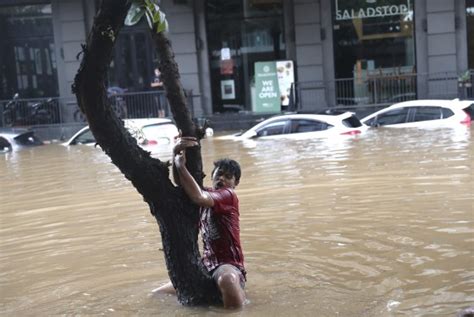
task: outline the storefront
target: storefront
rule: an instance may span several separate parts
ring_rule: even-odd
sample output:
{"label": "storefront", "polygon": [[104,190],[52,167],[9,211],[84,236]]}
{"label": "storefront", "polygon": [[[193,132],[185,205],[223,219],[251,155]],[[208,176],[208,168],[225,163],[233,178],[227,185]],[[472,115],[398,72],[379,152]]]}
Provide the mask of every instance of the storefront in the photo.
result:
{"label": "storefront", "polygon": [[[192,92],[193,112],[197,117],[227,112],[260,112],[265,102],[258,98],[268,97],[277,103],[280,97],[280,110],[289,109],[285,103],[292,91],[279,87],[281,74],[287,74],[286,83],[295,83],[298,106],[300,110],[311,112],[339,105],[351,106],[381,104],[416,98],[454,98],[458,91],[457,76],[469,69],[474,69],[474,0],[431,1],[427,0],[313,0],[297,1],[267,0],[207,0],[185,1],[161,0],[171,26],[169,36],[172,41],[184,88]],[[77,58],[92,23],[98,0],[3,0],[0,5],[0,26],[3,32],[0,41],[0,99],[7,100],[17,91],[25,98],[50,97],[72,98],[71,85],[80,62]],[[157,58],[145,23],[132,27],[124,27],[117,40],[109,75],[109,83],[139,94],[150,89],[150,82]]]}
{"label": "storefront", "polygon": [[[413,76],[416,72],[414,21],[415,9],[411,0],[389,0],[385,1],[351,0],[334,0],[333,5],[333,27],[334,57],[337,103],[346,105],[381,102],[386,102],[395,97],[402,98],[409,98],[416,94],[416,82]],[[385,79],[383,84],[375,85],[377,79]]]}
{"label": "storefront", "polygon": [[206,21],[207,39],[213,107],[213,112],[222,112],[246,110],[252,110],[252,95],[255,88],[255,62],[284,60],[287,58],[283,16],[283,0],[232,0],[226,1],[208,0],[206,4]]}

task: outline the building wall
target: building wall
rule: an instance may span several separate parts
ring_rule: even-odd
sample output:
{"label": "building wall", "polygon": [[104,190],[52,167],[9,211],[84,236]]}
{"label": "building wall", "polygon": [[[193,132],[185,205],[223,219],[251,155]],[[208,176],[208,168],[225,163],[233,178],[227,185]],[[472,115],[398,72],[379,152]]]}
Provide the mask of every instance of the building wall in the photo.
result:
{"label": "building wall", "polygon": [[194,116],[198,117],[203,115],[204,111],[202,103],[200,69],[198,62],[198,52],[196,46],[196,38],[195,19],[193,2],[189,1],[185,4],[174,4],[175,1],[167,0],[161,2],[170,26],[169,35],[175,55],[176,62],[178,63],[182,84],[185,89],[192,89],[193,93],[193,108]]}
{"label": "building wall", "polygon": [[81,44],[85,43],[86,39],[86,30],[87,22],[83,2],[76,0],[52,0],[53,23],[56,55],[58,70],[58,78],[59,92],[61,97],[72,97],[71,86],[78,69],[80,62],[76,57],[81,50]]}
{"label": "building wall", "polygon": [[454,1],[436,0],[427,1],[426,10],[426,19],[427,49],[428,71],[430,73],[457,71],[456,40],[456,18]]}
{"label": "building wall", "polygon": [[[324,87],[317,83],[325,80],[324,71],[324,62],[323,45],[321,35],[322,22],[321,21],[321,7],[320,0],[294,0],[294,19],[296,62],[296,77],[299,82],[309,82],[305,88],[301,90],[300,98],[306,102],[301,103],[306,107],[314,108],[318,105],[324,108],[327,102]],[[313,110],[315,109],[303,109],[302,110]]]}
{"label": "building wall", "polygon": [[195,30],[196,52],[198,72],[200,87],[200,92],[199,101],[201,105],[201,111],[198,116],[203,115],[203,116],[212,115],[212,98],[210,72],[207,41],[206,36],[205,4],[205,0],[195,0],[194,3],[194,19]]}
{"label": "building wall", "polygon": [[[460,73],[467,69],[467,50],[465,14],[465,0],[459,0],[449,1],[441,0],[420,0],[415,1],[417,65],[417,72],[422,75],[418,81],[418,97],[423,98],[438,96],[440,88],[438,78],[450,76],[455,77]],[[443,90],[447,90],[446,95],[453,96],[457,94],[457,86],[456,80],[452,80],[444,84]]]}

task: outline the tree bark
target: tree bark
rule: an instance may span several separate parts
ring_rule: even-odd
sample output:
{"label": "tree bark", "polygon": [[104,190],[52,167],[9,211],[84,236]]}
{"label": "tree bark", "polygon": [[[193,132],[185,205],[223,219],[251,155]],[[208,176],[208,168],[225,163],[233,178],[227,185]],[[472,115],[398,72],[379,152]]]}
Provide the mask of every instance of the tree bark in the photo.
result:
{"label": "tree bark", "polygon": [[[170,164],[151,157],[149,152],[144,151],[124,127],[123,123],[112,110],[107,98],[106,87],[107,73],[114,44],[131,3],[126,0],[103,0],[83,49],[82,61],[73,85],[73,89],[79,106],[87,118],[91,130],[102,149],[143,197],[157,221],[160,229],[167,268],[170,278],[177,292],[178,300],[185,305],[202,305],[220,302],[219,293],[214,282],[202,264],[198,244],[198,235],[199,207],[191,203],[181,188],[174,186],[170,179],[169,172]],[[175,122],[184,136],[200,136],[199,130],[194,124],[186,104],[186,99],[170,42],[164,34],[152,34],[159,55],[162,78]],[[201,186],[203,177],[200,149],[187,150],[187,167]]]}

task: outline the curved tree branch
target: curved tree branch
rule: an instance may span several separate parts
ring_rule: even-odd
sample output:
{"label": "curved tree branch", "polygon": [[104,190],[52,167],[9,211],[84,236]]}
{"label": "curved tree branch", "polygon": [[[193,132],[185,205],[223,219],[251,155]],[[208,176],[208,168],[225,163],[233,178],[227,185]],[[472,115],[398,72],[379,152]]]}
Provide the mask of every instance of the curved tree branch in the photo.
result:
{"label": "curved tree branch", "polygon": [[[197,241],[198,233],[199,207],[192,204],[183,191],[173,185],[169,177],[169,164],[153,158],[145,151],[137,145],[137,141],[125,129],[123,123],[112,110],[107,98],[106,89],[107,70],[110,63],[114,44],[131,3],[125,0],[103,0],[94,21],[92,29],[83,48],[83,55],[80,67],[74,81],[73,89],[79,106],[87,118],[90,128],[102,150],[111,157],[112,161],[131,182],[142,196],[159,224],[168,272],[171,280],[177,291],[179,302],[188,305],[197,305],[219,302],[219,295],[214,282],[202,265]],[[164,34],[153,35],[160,58],[160,66],[166,91],[176,123],[185,135],[197,136],[197,131],[186,105],[186,99],[179,78],[179,73],[169,41]],[[199,148],[189,151],[188,166],[194,177],[202,184],[202,162]]]}

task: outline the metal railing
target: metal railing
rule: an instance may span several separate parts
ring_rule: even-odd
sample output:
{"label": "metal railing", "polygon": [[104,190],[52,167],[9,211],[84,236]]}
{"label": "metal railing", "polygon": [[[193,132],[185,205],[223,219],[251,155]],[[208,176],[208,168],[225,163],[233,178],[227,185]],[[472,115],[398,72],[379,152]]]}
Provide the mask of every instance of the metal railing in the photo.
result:
{"label": "metal railing", "polygon": [[[469,76],[461,78],[457,73],[414,74],[374,76],[363,79],[339,79],[332,81],[312,81],[295,83],[291,98],[289,110],[299,110],[312,111],[341,106],[348,108],[354,108],[370,106],[382,106],[413,99],[449,99],[458,98],[465,99],[474,98],[474,91],[472,85],[474,81],[474,70],[470,70]],[[85,125],[85,118],[79,109],[75,98],[23,99],[0,100],[0,127],[37,126],[76,123]],[[142,92],[109,93],[108,97],[112,107],[120,118],[140,118],[167,117],[171,116],[169,105],[163,91],[146,91]],[[186,93],[192,114],[194,114],[192,91],[187,89]]]}
{"label": "metal railing", "polygon": [[451,72],[428,74],[407,73],[397,75],[369,76],[363,79],[359,78],[338,79],[333,81],[319,81],[297,82],[295,86],[295,93],[293,101],[297,110],[317,109],[342,106],[346,107],[381,106],[414,99],[449,99],[458,98],[465,99],[474,98],[474,91],[472,85],[474,81],[474,70],[470,70],[468,78],[461,79],[457,73]]}
{"label": "metal railing", "polygon": [[[22,99],[18,97],[10,100],[0,100],[0,127],[12,127],[63,124],[76,123],[85,124],[86,120],[79,108],[75,98]],[[110,104],[118,116],[123,119],[167,117],[171,117],[170,108],[164,91],[153,91],[149,92],[113,93],[108,96]],[[186,90],[186,95],[189,107],[193,110],[193,95],[191,90]]]}

